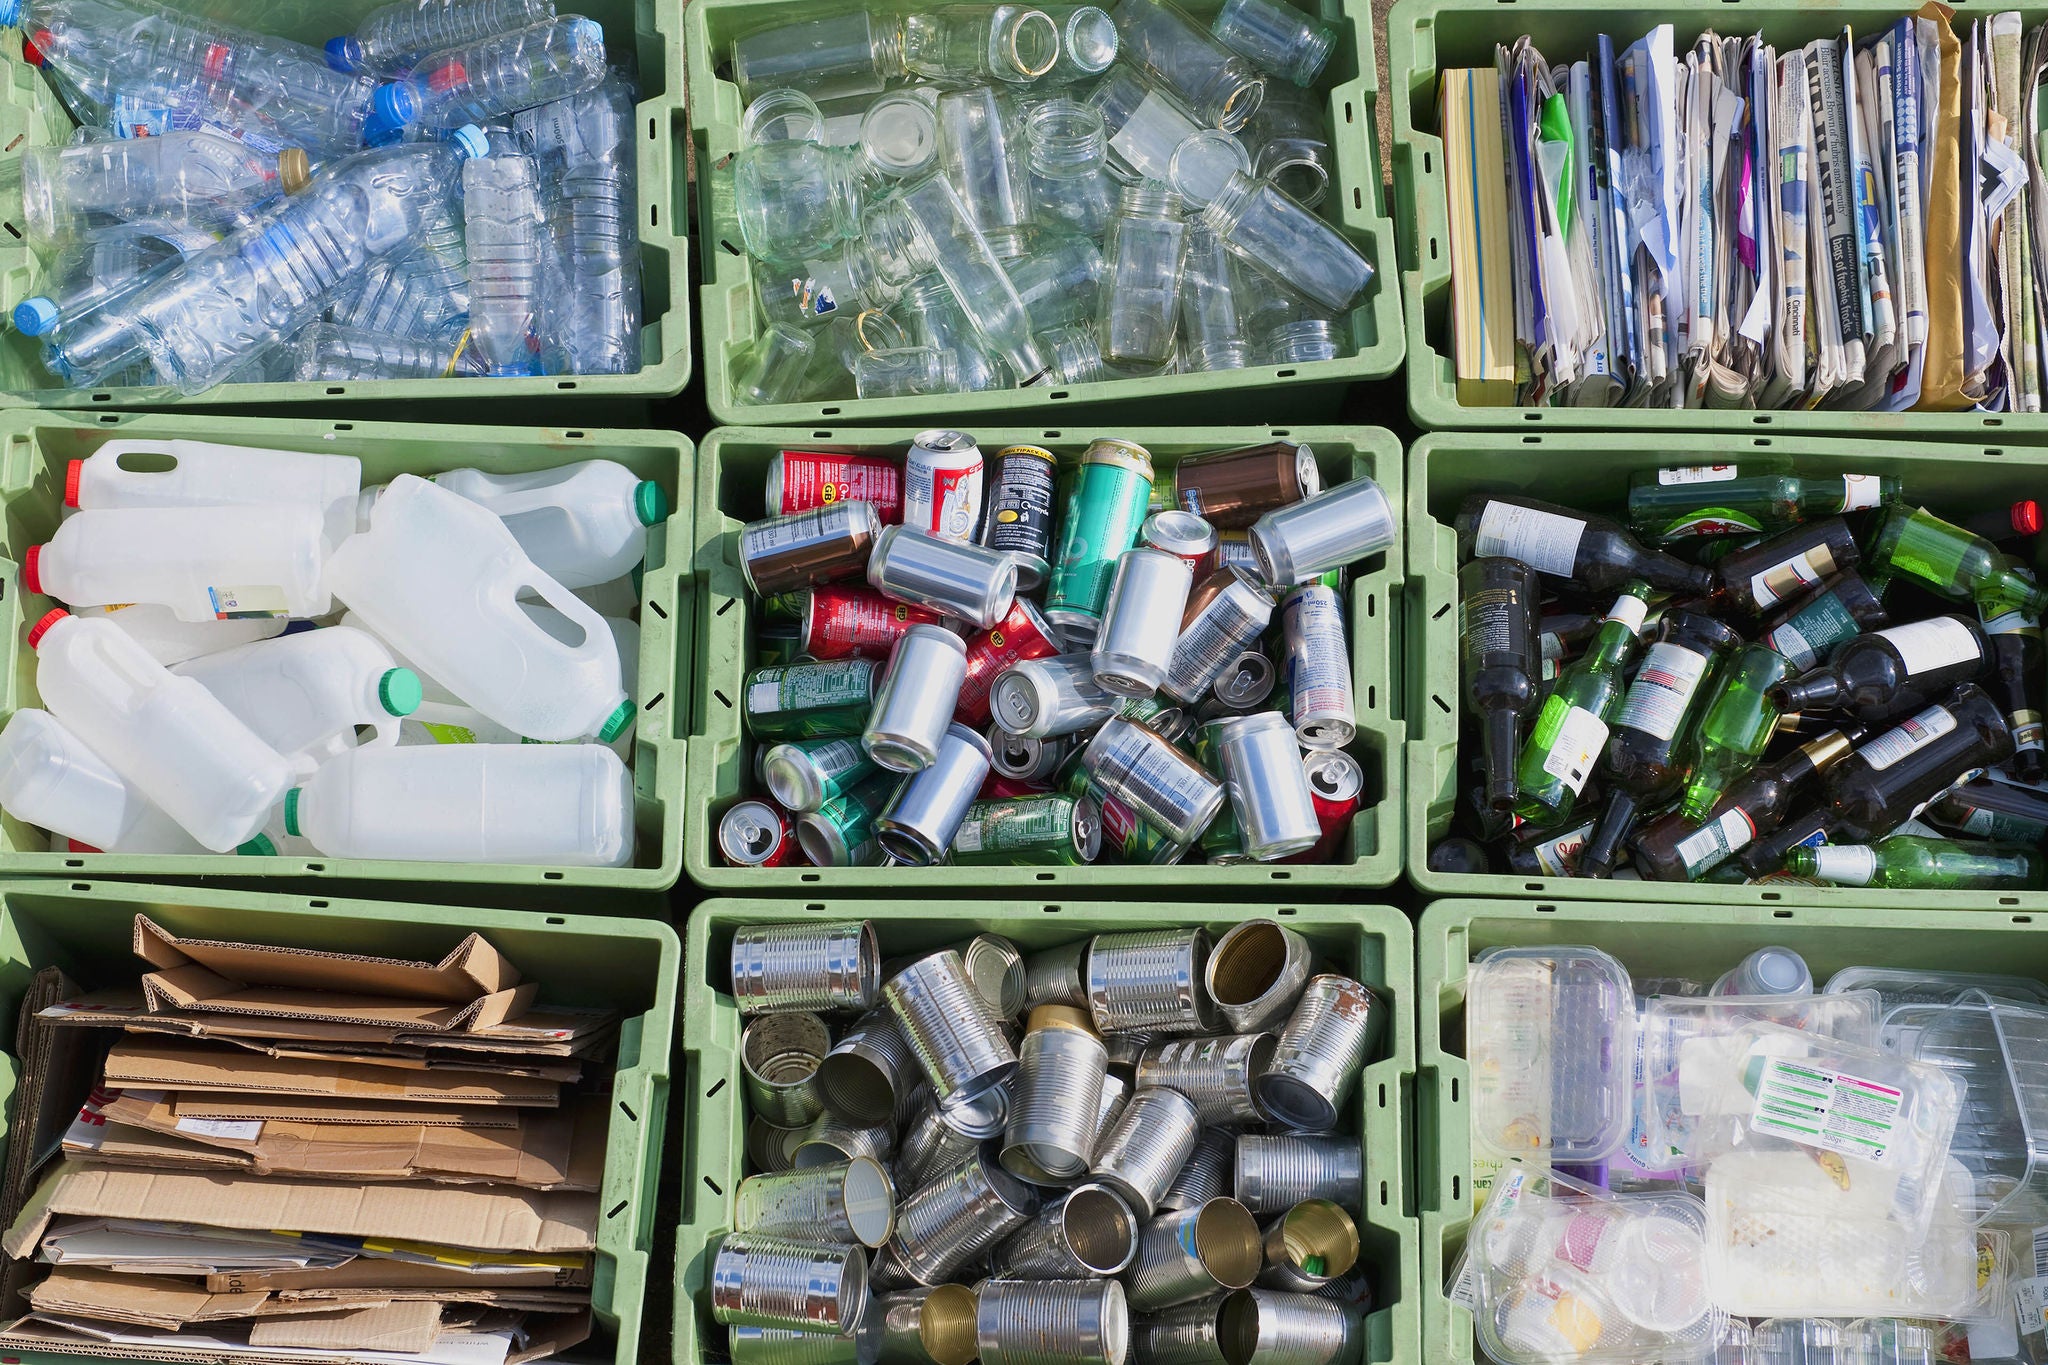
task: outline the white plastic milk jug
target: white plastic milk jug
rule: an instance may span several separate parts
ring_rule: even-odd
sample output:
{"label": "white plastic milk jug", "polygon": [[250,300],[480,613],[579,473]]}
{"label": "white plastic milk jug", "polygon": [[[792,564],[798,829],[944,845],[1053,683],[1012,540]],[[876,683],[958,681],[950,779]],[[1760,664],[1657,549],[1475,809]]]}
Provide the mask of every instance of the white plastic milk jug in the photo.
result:
{"label": "white plastic milk jug", "polygon": [[493,474],[473,469],[457,469],[434,476],[435,484],[496,513],[535,564],[565,586],[576,590],[622,577],[644,559],[648,529],[667,519],[668,499],[658,483],[640,479],[617,461],[590,460],[527,473]]}
{"label": "white plastic milk jug", "polygon": [[399,737],[398,719],[418,709],[423,691],[413,671],[396,665],[389,651],[370,634],[341,625],[297,633],[184,662],[172,671],[200,682],[269,744],[294,762],[302,774],[357,744],[356,726],[374,726],[373,746],[393,745]]}
{"label": "white plastic milk jug", "polygon": [[50,831],[66,849],[72,843],[106,852],[153,854],[202,854],[208,851],[48,712],[34,708],[18,709],[0,731],[0,809],[15,818]]}
{"label": "white plastic milk jug", "polygon": [[168,607],[183,621],[196,622],[252,616],[305,617],[323,615],[331,609],[331,598],[320,581],[326,553],[320,512],[304,504],[155,508],[121,508],[78,512],[63,521],[48,543],[24,551],[21,583],[30,592],[45,593],[70,606],[157,603]]}
{"label": "white plastic milk jug", "polygon": [[354,457],[219,444],[201,441],[124,438],[105,443],[86,459],[71,461],[67,471],[65,505],[86,510],[121,508],[288,504],[306,505],[320,510],[330,549],[355,530],[355,504],[361,484],[361,462]]}

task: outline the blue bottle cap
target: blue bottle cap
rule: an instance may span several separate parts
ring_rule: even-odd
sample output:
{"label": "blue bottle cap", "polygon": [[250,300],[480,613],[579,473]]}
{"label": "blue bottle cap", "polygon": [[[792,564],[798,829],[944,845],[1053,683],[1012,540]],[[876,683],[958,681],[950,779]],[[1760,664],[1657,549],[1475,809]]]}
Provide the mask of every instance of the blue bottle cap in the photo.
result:
{"label": "blue bottle cap", "polygon": [[465,124],[450,134],[450,141],[465,158],[481,159],[489,156],[490,148],[487,136],[481,128],[474,124]]}
{"label": "blue bottle cap", "polygon": [[54,328],[58,319],[58,309],[52,300],[41,296],[35,296],[23,300],[15,307],[13,315],[17,330],[28,336],[42,336]]}
{"label": "blue bottle cap", "polygon": [[326,40],[324,51],[329,66],[337,72],[352,74],[360,69],[363,58],[362,44],[353,35],[342,35]]}
{"label": "blue bottle cap", "polygon": [[18,25],[20,20],[22,7],[21,0],[0,0],[0,26],[12,27]]}
{"label": "blue bottle cap", "polygon": [[376,89],[373,95],[373,108],[378,118],[386,124],[401,127],[411,123],[417,114],[416,101],[409,86],[399,82],[387,82]]}
{"label": "blue bottle cap", "polygon": [[362,134],[365,147],[376,148],[387,146],[400,141],[404,131],[403,125],[394,125],[387,122],[373,110],[364,122]]}

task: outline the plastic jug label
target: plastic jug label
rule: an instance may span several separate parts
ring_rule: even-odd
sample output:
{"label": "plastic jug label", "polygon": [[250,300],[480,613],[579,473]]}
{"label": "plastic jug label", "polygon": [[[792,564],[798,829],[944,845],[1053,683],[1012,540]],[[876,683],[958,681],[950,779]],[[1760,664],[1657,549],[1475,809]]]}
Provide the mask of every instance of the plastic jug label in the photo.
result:
{"label": "plastic jug label", "polygon": [[1901,1125],[1903,1091],[1803,1061],[1765,1059],[1750,1120],[1752,1131],[1813,1147],[1884,1164],[1895,1156],[1894,1134]]}
{"label": "plastic jug label", "polygon": [[274,585],[256,586],[216,586],[207,588],[216,620],[266,619],[289,616],[289,604],[284,589]]}
{"label": "plastic jug label", "polygon": [[471,744],[477,742],[475,733],[467,727],[446,723],[418,722],[421,729],[432,738],[436,744]]}

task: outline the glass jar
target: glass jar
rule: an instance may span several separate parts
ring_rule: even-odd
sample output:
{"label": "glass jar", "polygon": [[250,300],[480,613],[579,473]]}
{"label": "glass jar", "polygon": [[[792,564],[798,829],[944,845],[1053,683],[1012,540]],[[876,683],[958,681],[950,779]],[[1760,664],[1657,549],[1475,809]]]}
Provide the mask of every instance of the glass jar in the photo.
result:
{"label": "glass jar", "polygon": [[1070,99],[1056,98],[1035,106],[1025,120],[1030,197],[1035,217],[1044,225],[1061,227],[1086,237],[1100,237],[1105,232],[1116,201],[1116,188],[1106,170],[1107,136],[1100,108]]}
{"label": "glass jar", "polygon": [[1166,0],[1120,0],[1112,14],[1118,29],[1122,56],[1145,67],[1156,80],[1179,97],[1199,123],[1233,133],[1256,113],[1264,92],[1265,79],[1247,60],[1229,51]]}
{"label": "glass jar", "polygon": [[1180,197],[1160,182],[1148,181],[1125,188],[1110,226],[1105,252],[1109,275],[1100,310],[1100,345],[1104,361],[1148,365],[1163,364],[1173,357],[1179,318],[1179,294],[1187,231]]}

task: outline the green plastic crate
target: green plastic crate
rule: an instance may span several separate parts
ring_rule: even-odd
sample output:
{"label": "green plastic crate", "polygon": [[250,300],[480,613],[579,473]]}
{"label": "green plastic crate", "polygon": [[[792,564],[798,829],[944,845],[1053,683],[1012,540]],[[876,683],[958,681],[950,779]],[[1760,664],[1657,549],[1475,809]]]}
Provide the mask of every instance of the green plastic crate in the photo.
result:
{"label": "green plastic crate", "polygon": [[[681,946],[673,929],[661,922],[350,900],[309,900],[280,895],[154,885],[25,879],[0,881],[0,1013],[13,1019],[35,972],[55,965],[86,990],[134,983],[143,970],[131,947],[134,916],[143,913],[176,934],[279,944],[336,952],[438,959],[472,931],[483,933],[535,982],[548,1003],[613,1007],[624,1013],[618,1041],[592,1292],[594,1338],[578,1353],[629,1365],[641,1359],[642,1322],[656,1228],[655,1188],[666,1125]],[[120,1352],[98,1349],[73,1353],[9,1351],[10,1361],[71,1362]],[[0,1057],[0,1098],[11,1098],[18,1062]]]}
{"label": "green plastic crate", "polygon": [[[189,399],[166,386],[72,389],[58,386],[39,362],[37,341],[0,327],[0,407],[154,409],[172,406],[270,405],[447,400],[481,405],[506,400],[559,400],[595,396],[646,400],[679,394],[692,375],[681,7],[670,0],[578,0],[561,11],[582,13],[604,25],[612,57],[635,59],[638,91],[638,213],[643,298],[642,367],[636,374],[330,382],[320,381],[221,385]],[[0,30],[0,180],[12,173],[10,154],[23,147],[66,143],[74,130],[63,104],[38,71],[22,60],[20,31]],[[381,0],[277,0],[254,7],[229,0],[165,0],[172,9],[320,47],[329,38],[352,30]],[[38,291],[42,267],[12,223],[0,223],[0,313]]]}
{"label": "green plastic crate", "polygon": [[1464,713],[1460,678],[1454,517],[1461,499],[1473,492],[1519,492],[1621,517],[1632,473],[1675,465],[1742,462],[1813,476],[1861,472],[1900,476],[1908,498],[1923,498],[1937,507],[1968,508],[2034,496],[2048,467],[2048,454],[1948,441],[1920,446],[1797,437],[1751,436],[1740,442],[1705,434],[1665,434],[1655,442],[1609,434],[1442,434],[1426,435],[1411,448],[1407,484],[1407,671],[1403,695],[1409,699],[1407,872],[1420,889],[1440,895],[1528,895],[1607,900],[1638,900],[1649,887],[1660,900],[1693,904],[1886,905],[1915,908],[1999,905],[2048,908],[2048,892],[1984,892],[1674,883],[1442,873],[1427,868],[1427,850],[1446,833],[1459,798],[1457,745]]}
{"label": "green plastic crate", "polygon": [[917,910],[878,908],[873,902],[715,899],[697,905],[686,931],[684,1014],[685,1088],[689,1096],[676,1267],[675,1365],[697,1365],[710,1357],[704,1343],[722,1338],[709,1309],[709,1240],[730,1227],[732,1193],[743,1176],[746,1126],[738,1053],[742,1022],[729,992],[729,948],[735,929],[760,923],[871,919],[883,959],[944,946],[983,931],[1006,936],[1026,952],[1076,941],[1096,933],[1201,925],[1218,935],[1243,918],[1272,915],[1313,942],[1327,962],[1380,993],[1391,1007],[1389,1028],[1366,1067],[1344,1127],[1360,1134],[1364,1149],[1366,1205],[1360,1231],[1364,1260],[1374,1268],[1374,1311],[1369,1316],[1362,1365],[1415,1365],[1432,1358],[1420,1351],[1413,1204],[1406,1190],[1411,1174],[1405,1118],[1414,1076],[1413,929],[1403,912],[1384,906],[1239,906],[1224,914],[1213,906],[1134,901],[1085,906],[1016,901],[929,904]]}
{"label": "green plastic crate", "polygon": [[[1913,12],[1913,5],[1807,4],[1800,0],[1727,0],[1713,12],[1590,0],[1399,0],[1388,15],[1389,100],[1393,121],[1393,182],[1407,340],[1409,405],[1414,421],[1425,430],[1555,428],[1635,433],[1707,430],[1731,435],[1765,429],[1791,435],[1842,435],[2048,442],[2048,418],[2040,414],[1920,413],[1487,407],[1461,405],[1456,398],[1451,347],[1450,244],[1437,109],[1437,74],[1440,69],[1494,65],[1495,46],[1527,34],[1550,63],[1577,61],[1594,52],[1596,34],[1609,33],[1618,52],[1660,23],[1674,23],[1680,53],[1709,26],[1725,34],[1757,33],[1778,46],[1837,36],[1846,24],[1861,38]],[[2029,28],[2047,17],[2040,9],[2022,9]]]}
{"label": "green plastic crate", "polygon": [[[731,160],[738,149],[743,102],[729,74],[732,40],[760,29],[855,8],[856,0],[693,0],[687,6],[690,112],[698,166],[703,284],[700,308],[707,401],[715,421],[732,424],[897,423],[945,413],[947,422],[963,423],[997,413],[1052,421],[1051,409],[1112,404],[1155,421],[1186,420],[1193,402],[1200,417],[1226,421],[1254,391],[1281,399],[1296,413],[1333,415],[1344,384],[1391,375],[1401,364],[1402,347],[1393,227],[1385,209],[1374,114],[1378,93],[1370,8],[1365,0],[1304,0],[1302,7],[1338,27],[1339,38],[1319,88],[1327,99],[1334,164],[1329,196],[1319,211],[1338,226],[1375,267],[1375,277],[1349,319],[1353,354],[1335,361],[1234,371],[893,399],[840,399],[769,406],[738,405],[731,396],[733,361],[763,328],[752,298],[751,258],[745,255],[733,208]],[[1186,0],[1185,8],[1206,26],[1221,0]]]}
{"label": "green plastic crate", "polygon": [[[704,633],[691,750],[686,860],[689,878],[707,888],[735,892],[850,890],[950,894],[969,887],[1068,888],[1071,894],[1109,894],[1132,888],[1198,890],[1196,894],[1276,885],[1371,887],[1389,885],[1399,872],[1400,746],[1403,730],[1392,662],[1400,572],[1397,550],[1364,562],[1374,569],[1351,576],[1351,639],[1358,736],[1350,749],[1365,767],[1366,804],[1353,819],[1348,861],[1294,867],[1249,863],[1226,867],[1099,864],[1073,867],[759,868],[725,866],[715,851],[717,819],[742,792],[755,792],[752,742],[745,737],[737,699],[752,659],[752,606],[737,559],[738,530],[763,515],[764,476],[769,461],[783,448],[902,455],[917,432],[913,429],[790,431],[770,428],[718,428],[703,440],[697,466],[698,574],[706,592],[698,625]],[[1361,476],[1373,477],[1399,507],[1400,446],[1391,433],[1375,428],[1116,428],[1114,434],[1145,445],[1162,473],[1184,456],[1287,438],[1315,448],[1326,486]],[[1071,462],[1100,431],[1004,429],[974,432],[986,452],[1019,443],[1043,444]]]}
{"label": "green plastic crate", "polygon": [[38,705],[35,653],[24,645],[25,633],[56,602],[18,589],[22,551],[47,540],[58,524],[68,460],[87,456],[108,439],[188,439],[358,457],[365,487],[407,473],[426,475],[469,466],[502,473],[537,470],[594,458],[613,459],[662,485],[674,511],[660,534],[650,532],[642,582],[640,675],[627,689],[639,708],[632,766],[636,793],[637,850],[634,865],[614,868],[382,861],[327,858],[51,853],[38,830],[0,815],[0,873],[166,878],[223,877],[245,880],[291,877],[415,884],[430,895],[432,885],[454,883],[483,890],[510,888],[661,892],[674,885],[681,873],[684,753],[680,683],[691,674],[694,599],[689,571],[692,518],[686,474],[693,446],[677,433],[240,418],[225,416],[0,412],[0,697],[0,724],[16,707]]}
{"label": "green plastic crate", "polygon": [[1752,906],[1683,906],[1638,902],[1605,904],[1467,899],[1435,902],[1426,909],[1418,926],[1420,1048],[1414,1114],[1422,1247],[1423,1357],[1440,1365],[1463,1365],[1476,1359],[1470,1310],[1452,1304],[1442,1290],[1464,1242],[1473,1209],[1469,1067],[1461,1055],[1466,964],[1486,948],[1589,944],[1619,957],[1637,981],[1656,976],[1712,979],[1761,945],[1782,945],[1803,955],[1820,984],[1845,966],[1871,965],[2013,974],[2048,979],[2048,919],[2002,911],[1926,912],[1870,908],[1872,901],[1825,909]]}

